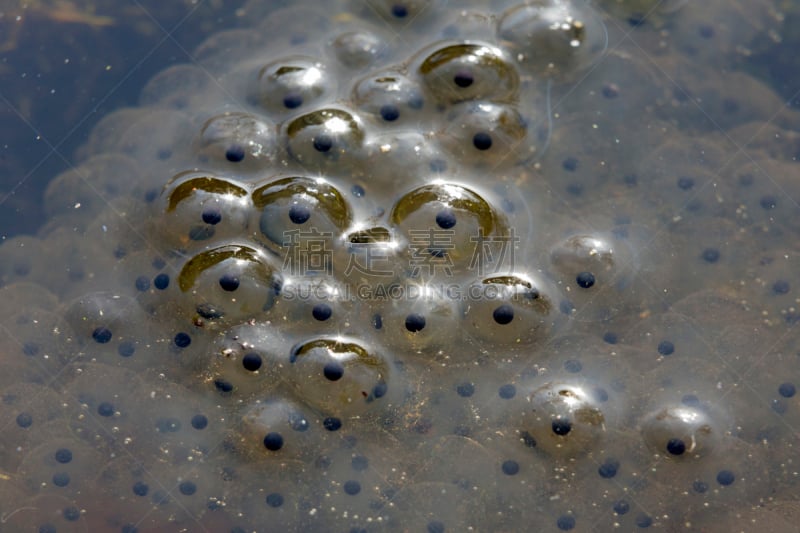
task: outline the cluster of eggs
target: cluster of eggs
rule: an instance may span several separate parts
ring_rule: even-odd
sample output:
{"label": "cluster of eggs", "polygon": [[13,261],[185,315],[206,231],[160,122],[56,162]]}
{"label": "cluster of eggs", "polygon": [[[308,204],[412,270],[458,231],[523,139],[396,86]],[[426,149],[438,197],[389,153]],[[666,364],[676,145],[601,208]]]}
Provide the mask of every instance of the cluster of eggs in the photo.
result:
{"label": "cluster of eggs", "polygon": [[[541,0],[520,4],[499,0],[476,7],[457,2],[330,1],[288,7],[256,1],[243,10],[256,27],[219,32],[197,50],[190,64],[171,67],[147,84],[140,108],[112,112],[94,129],[76,168],[54,179],[44,198],[51,217],[38,237],[17,237],[0,246],[4,342],[2,469],[3,522],[20,531],[344,531],[561,530],[785,526],[779,507],[797,489],[793,461],[797,351],[794,344],[793,237],[797,230],[790,171],[793,113],[773,117],[775,95],[748,77],[749,102],[735,97],[734,73],[709,82],[701,73],[713,60],[733,69],[737,52],[766,23],[743,3]],[[701,120],[692,115],[693,97],[678,93],[668,72],[706,96]],[[744,142],[756,143],[758,155],[725,151]]]}

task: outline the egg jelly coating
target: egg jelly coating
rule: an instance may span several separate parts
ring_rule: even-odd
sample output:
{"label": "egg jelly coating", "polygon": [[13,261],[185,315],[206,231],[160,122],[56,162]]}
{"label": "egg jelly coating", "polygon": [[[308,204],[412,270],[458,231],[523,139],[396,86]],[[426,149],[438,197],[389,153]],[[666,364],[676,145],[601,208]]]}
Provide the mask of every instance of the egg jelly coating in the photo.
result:
{"label": "egg jelly coating", "polygon": [[0,245],[2,356],[0,483],[3,523],[19,531],[372,531],[686,529],[724,530],[757,527],[786,532],[796,496],[797,355],[797,268],[796,113],[740,66],[759,33],[781,32],[777,7],[768,2],[656,2],[648,0],[443,2],[330,0],[318,3],[249,2],[244,27],[215,33],[193,53],[194,63],[171,66],[147,83],[138,106],[110,113],[96,125],[74,168],[52,179],[43,198],[48,218],[38,236],[15,236]]}

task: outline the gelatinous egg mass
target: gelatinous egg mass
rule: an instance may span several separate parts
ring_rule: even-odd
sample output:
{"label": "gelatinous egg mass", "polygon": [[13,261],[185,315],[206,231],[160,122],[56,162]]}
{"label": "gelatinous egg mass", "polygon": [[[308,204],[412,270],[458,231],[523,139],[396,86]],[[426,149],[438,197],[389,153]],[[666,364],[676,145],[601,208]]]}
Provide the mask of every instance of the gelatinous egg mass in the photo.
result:
{"label": "gelatinous egg mass", "polygon": [[[329,0],[282,2],[251,0],[235,10],[236,28],[205,26],[207,41],[147,84],[138,106],[106,114],[87,137],[74,166],[53,179],[42,197],[46,216],[37,235],[3,236],[0,259],[0,530],[45,532],[480,531],[795,531],[798,502],[800,215],[797,173],[800,120],[792,81],[798,5],[774,0],[509,0],[477,1]],[[59,20],[97,24],[97,15],[77,17],[71,2],[29,2],[30,17],[55,3]],[[22,78],[50,87],[33,62]],[[20,147],[8,145],[0,156],[6,163]]]}

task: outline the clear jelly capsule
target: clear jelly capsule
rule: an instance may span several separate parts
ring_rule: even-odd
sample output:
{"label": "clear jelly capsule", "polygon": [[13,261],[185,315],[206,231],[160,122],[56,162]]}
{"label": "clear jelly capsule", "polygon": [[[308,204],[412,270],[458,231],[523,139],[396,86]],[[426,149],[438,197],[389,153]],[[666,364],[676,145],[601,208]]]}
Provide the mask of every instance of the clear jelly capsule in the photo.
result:
{"label": "clear jelly capsule", "polygon": [[244,244],[228,244],[204,251],[190,258],[182,267],[177,279],[178,286],[184,294],[183,312],[187,317],[198,317],[208,322],[236,323],[258,317],[273,306],[282,286],[282,278],[272,260],[263,251]]}
{"label": "clear jelly capsule", "polygon": [[558,314],[557,304],[559,299],[553,295],[553,289],[544,283],[520,274],[490,274],[469,286],[467,300],[462,304],[463,315],[468,331],[481,341],[493,346],[498,344],[513,346],[517,345],[528,346],[537,342],[546,342]]}
{"label": "clear jelly capsule", "polygon": [[433,183],[415,189],[403,195],[394,205],[389,217],[398,230],[398,236],[405,251],[407,262],[405,266],[410,278],[429,279],[438,276],[448,277],[462,275],[471,271],[479,274],[488,269],[506,268],[513,255],[512,251],[517,239],[512,229],[508,228],[505,218],[480,194],[462,185],[437,180]]}
{"label": "clear jelly capsule", "polygon": [[349,204],[339,190],[326,179],[301,176],[272,178],[264,185],[258,184],[252,194],[252,200],[258,210],[260,234],[271,248],[283,254],[283,269],[296,276],[320,269],[322,273],[327,273],[331,263],[326,261],[334,245],[351,222],[352,216]]}
{"label": "clear jelly capsule", "polygon": [[502,14],[497,25],[497,34],[502,44],[508,48],[510,54],[536,75],[564,75],[591,64],[607,47],[607,31],[599,15],[587,3],[564,0],[538,0],[512,7]]}
{"label": "clear jelly capsule", "polygon": [[689,458],[699,458],[709,454],[719,447],[719,442],[723,437],[725,430],[706,409],[694,404],[691,399],[687,399],[688,405],[681,403],[663,406],[645,416],[641,423],[641,429],[642,437],[650,448],[657,454],[677,460],[685,460]]}
{"label": "clear jelly capsule", "polygon": [[277,116],[285,116],[299,109],[306,109],[318,102],[326,95],[334,94],[336,79],[330,75],[322,63],[312,57],[302,56],[292,56],[275,61],[261,68],[258,74],[253,97],[263,108]]}
{"label": "clear jelly capsule", "polygon": [[390,44],[386,43],[382,35],[367,28],[339,33],[332,41],[330,45],[336,58],[343,66],[355,70],[361,70],[370,66],[383,59],[389,54]]}
{"label": "clear jelly capsule", "polygon": [[309,112],[290,121],[285,127],[285,135],[287,139],[289,152],[302,168],[308,171],[316,172],[323,168],[340,168],[342,172],[348,172],[348,164],[360,160],[365,134],[361,119],[357,114],[343,108],[328,107]]}
{"label": "clear jelly capsule", "polygon": [[248,188],[243,184],[231,179],[207,172],[195,171],[185,171],[177,174],[170,180],[163,190],[159,207],[163,210],[160,215],[148,221],[153,231],[160,237],[159,242],[163,250],[200,250],[213,243],[241,236],[248,227],[252,206]]}
{"label": "clear jelly capsule", "polygon": [[287,459],[308,459],[319,453],[320,443],[324,436],[325,432],[316,415],[311,414],[308,409],[288,398],[268,396],[266,399],[253,402],[245,406],[242,416],[242,424],[240,430],[232,436],[232,445],[246,457],[271,457]]}
{"label": "clear jelly capsule", "polygon": [[529,137],[528,124],[513,106],[486,102],[474,103],[470,102],[458,104],[448,114],[445,128],[442,132],[443,144],[449,152],[467,164],[489,166],[494,171],[502,164],[511,165],[530,160],[542,149],[537,146],[535,136]]}
{"label": "clear jelly capsule", "polygon": [[503,50],[493,45],[476,42],[458,42],[449,44],[439,44],[420,53],[416,62],[415,72],[419,76],[426,91],[439,104],[451,104],[464,101],[489,100],[496,102],[514,102],[517,97],[520,81],[516,67]]}
{"label": "clear jelly capsule", "polygon": [[527,403],[517,424],[522,440],[533,439],[536,447],[555,457],[574,457],[591,451],[601,446],[606,433],[606,416],[602,398],[597,395],[595,389],[584,384],[565,381],[548,383],[536,389],[527,396]]}
{"label": "clear jelly capsule", "polygon": [[209,118],[202,126],[197,143],[199,150],[196,151],[202,163],[213,163],[219,168],[241,171],[265,169],[274,164],[274,159],[278,148],[277,129],[275,125],[266,120],[247,113],[239,112],[225,112]]}
{"label": "clear jelly capsule", "polygon": [[374,118],[375,122],[385,128],[406,124],[410,122],[418,122],[423,116],[425,105],[421,89],[417,84],[398,71],[390,70],[372,74],[358,82],[353,91],[353,100],[357,107],[367,112]]}
{"label": "clear jelly capsule", "polygon": [[378,209],[385,209],[383,202],[389,202],[395,199],[397,186],[410,187],[424,185],[430,182],[431,178],[440,175],[451,175],[458,171],[458,162],[442,148],[435,136],[414,131],[393,131],[372,136],[365,145],[365,160],[371,161],[369,165],[364,165],[354,174],[364,181],[371,198],[378,199],[381,203]]}
{"label": "clear jelly capsule", "polygon": [[296,392],[297,398],[323,413],[347,419],[379,412],[387,407],[397,398],[398,386],[391,373],[391,363],[382,353],[366,348],[364,344],[353,339],[338,337],[323,337],[302,342],[292,348],[290,359],[293,368],[286,376]]}

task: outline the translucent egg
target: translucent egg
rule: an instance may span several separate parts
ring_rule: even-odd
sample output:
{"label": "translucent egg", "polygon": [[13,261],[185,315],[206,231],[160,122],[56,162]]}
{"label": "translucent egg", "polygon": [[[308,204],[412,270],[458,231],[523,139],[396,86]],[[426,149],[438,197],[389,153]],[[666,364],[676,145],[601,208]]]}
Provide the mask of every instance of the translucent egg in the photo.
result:
{"label": "translucent egg", "polygon": [[271,178],[264,184],[257,184],[251,196],[257,210],[259,233],[263,241],[274,250],[282,253],[283,269],[293,275],[301,276],[311,272],[331,273],[333,246],[340,241],[342,234],[351,223],[351,208],[342,193],[332,184],[323,178],[298,176]]}
{"label": "translucent egg", "polygon": [[258,73],[253,98],[267,111],[277,117],[284,117],[294,113],[300,109],[307,109],[322,100],[324,96],[335,92],[335,77],[331,76],[323,64],[311,57],[299,56],[293,56],[270,63],[262,68]]}
{"label": "translucent egg", "polygon": [[498,22],[497,33],[503,44],[508,46],[511,54],[528,69],[540,76],[574,74],[577,70],[588,66],[606,50],[608,36],[600,15],[590,5],[579,2],[552,0],[541,0],[534,2],[515,6],[505,11]]}
{"label": "translucent egg", "polygon": [[396,225],[402,244],[406,249],[408,275],[412,278],[429,279],[439,276],[449,277],[462,275],[471,271],[481,274],[489,268],[496,270],[509,267],[508,262],[513,260],[512,249],[516,240],[513,230],[507,227],[505,218],[492,207],[483,196],[464,186],[437,180],[433,184],[420,187],[406,193],[395,203],[389,216],[392,223]]}
{"label": "translucent egg", "polygon": [[293,119],[286,125],[284,134],[287,139],[289,153],[305,171],[314,172],[329,168],[335,172],[344,173],[356,161],[360,160],[365,136],[361,118],[348,110],[341,108],[328,107],[312,111]]}
{"label": "translucent egg", "polygon": [[519,86],[519,75],[516,68],[502,49],[489,44],[467,42],[442,45],[427,49],[418,55],[416,72],[426,90],[439,104],[451,104],[464,101],[474,101],[486,98],[496,102],[515,102]]}

